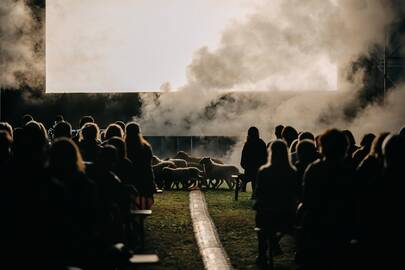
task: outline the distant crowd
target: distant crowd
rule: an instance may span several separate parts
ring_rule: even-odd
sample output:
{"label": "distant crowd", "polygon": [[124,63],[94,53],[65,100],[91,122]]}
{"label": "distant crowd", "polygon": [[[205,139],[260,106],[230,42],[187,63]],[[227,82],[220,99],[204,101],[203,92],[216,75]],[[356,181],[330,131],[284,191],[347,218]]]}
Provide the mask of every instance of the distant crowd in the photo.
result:
{"label": "distant crowd", "polygon": [[255,126],[249,129],[247,139],[242,152],[241,165],[245,170],[244,176],[244,190],[248,181],[252,181],[254,205],[258,235],[259,252],[256,262],[262,269],[269,269],[273,263],[273,258],[282,252],[279,245],[280,238],[285,234],[294,235],[296,242],[296,261],[301,269],[391,269],[401,258],[400,249],[396,246],[404,243],[399,240],[404,228],[402,221],[404,208],[403,185],[405,178],[405,127],[398,134],[382,133],[377,135],[370,133],[364,135],[358,146],[352,133],[348,130],[330,129],[316,136],[309,132],[298,132],[294,127],[278,125],[275,129],[275,140],[267,144],[259,137],[259,131]]}

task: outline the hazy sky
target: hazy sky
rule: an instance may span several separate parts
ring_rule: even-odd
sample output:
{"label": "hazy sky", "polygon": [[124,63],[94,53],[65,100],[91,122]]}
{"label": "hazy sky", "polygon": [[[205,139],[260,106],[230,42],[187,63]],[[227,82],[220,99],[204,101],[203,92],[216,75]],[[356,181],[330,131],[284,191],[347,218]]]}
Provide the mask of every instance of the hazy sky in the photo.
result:
{"label": "hazy sky", "polygon": [[254,11],[255,7],[264,0],[86,0],[47,0],[46,17],[46,50],[47,92],[153,91],[158,90],[163,83],[170,82],[173,88],[182,86],[186,81],[186,67],[191,63],[193,54],[199,47],[208,46],[213,49],[218,45],[223,29],[235,19],[242,20],[248,14]]}

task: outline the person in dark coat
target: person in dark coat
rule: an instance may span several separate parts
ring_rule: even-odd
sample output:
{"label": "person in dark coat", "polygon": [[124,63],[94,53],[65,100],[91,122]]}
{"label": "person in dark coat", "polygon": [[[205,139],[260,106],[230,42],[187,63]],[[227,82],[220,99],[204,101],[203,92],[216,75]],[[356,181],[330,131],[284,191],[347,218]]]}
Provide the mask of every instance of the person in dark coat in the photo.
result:
{"label": "person in dark coat", "polygon": [[307,169],[304,175],[302,222],[301,220],[302,231],[300,245],[298,249],[302,253],[304,261],[301,261],[305,269],[340,269],[347,263],[345,254],[350,240],[352,236],[353,218],[352,212],[353,206],[353,185],[352,181],[353,175],[353,169],[345,161],[348,152],[349,144],[348,140],[344,133],[335,129],[330,129],[320,136],[320,148],[323,158],[311,164]]}
{"label": "person in dark coat", "polygon": [[284,233],[290,232],[295,220],[295,216],[298,191],[297,176],[295,168],[291,165],[288,152],[287,145],[283,140],[276,140],[270,145],[271,153],[271,158],[269,164],[261,167],[258,174],[256,192],[257,198],[254,207],[256,211],[256,226],[261,229],[258,233],[259,253],[257,260],[258,265],[267,265],[267,251],[269,247],[273,250],[279,249],[278,240],[275,233],[279,232]]}
{"label": "person in dark coat", "polygon": [[365,135],[364,135],[361,141],[360,145],[361,147],[354,152],[353,155],[353,164],[356,169],[363,160],[369,153],[371,149],[373,141],[374,140],[376,136],[374,134],[370,133],[369,133]]}
{"label": "person in dark coat", "polygon": [[300,141],[297,146],[297,160],[295,164],[293,165],[296,167],[297,171],[297,183],[299,187],[299,198],[301,201],[302,195],[303,177],[306,170],[311,163],[318,159],[318,153],[317,153],[315,145],[313,141],[306,139],[301,141]]}
{"label": "person in dark coat", "polygon": [[55,140],[50,149],[49,170],[50,175],[53,180],[61,185],[63,194],[60,198],[59,203],[61,207],[59,215],[55,215],[64,222],[62,228],[54,228],[60,230],[60,235],[63,239],[63,253],[66,265],[70,265],[80,267],[86,267],[93,263],[90,255],[96,245],[97,211],[97,189],[95,183],[86,176],[85,171],[85,166],[77,146],[71,139],[65,138],[60,138]]}
{"label": "person in dark coat", "polygon": [[258,128],[254,127],[250,127],[248,131],[247,139],[243,147],[240,165],[245,170],[244,175],[244,180],[242,184],[242,191],[246,191],[247,182],[252,181],[252,192],[253,190],[252,198],[256,197],[255,196],[256,182],[257,173],[259,168],[267,162],[268,155],[265,142],[260,138]]}
{"label": "person in dark coat", "polygon": [[154,202],[153,196],[156,191],[156,189],[152,167],[152,160],[153,154],[152,149],[149,143],[143,138],[140,127],[137,123],[131,122],[126,125],[126,131],[125,140],[128,158],[130,159],[135,167],[137,178],[136,184],[135,186],[139,193],[136,202],[136,207],[140,209],[150,209]]}
{"label": "person in dark coat", "polygon": [[100,139],[99,128],[97,124],[93,123],[86,123],[83,127],[80,132],[79,147],[84,160],[87,162],[94,162],[97,160],[99,153],[101,150]]}
{"label": "person in dark coat", "polygon": [[374,209],[374,214],[372,222],[367,228],[371,228],[369,238],[367,238],[364,246],[368,246],[363,258],[368,258],[373,257],[372,261],[368,260],[371,269],[395,269],[398,264],[402,263],[402,250],[398,248],[398,239],[403,239],[404,233],[403,231],[404,223],[402,215],[404,207],[403,196],[403,186],[405,162],[404,158],[405,148],[405,138],[399,135],[389,135],[384,141],[382,148],[383,152],[383,167],[381,180],[376,187],[375,192],[376,196],[373,203]]}
{"label": "person in dark coat", "polygon": [[290,126],[285,126],[282,132],[282,139],[284,139],[289,147],[291,146],[294,141],[294,140],[298,139],[298,133],[296,129]]}

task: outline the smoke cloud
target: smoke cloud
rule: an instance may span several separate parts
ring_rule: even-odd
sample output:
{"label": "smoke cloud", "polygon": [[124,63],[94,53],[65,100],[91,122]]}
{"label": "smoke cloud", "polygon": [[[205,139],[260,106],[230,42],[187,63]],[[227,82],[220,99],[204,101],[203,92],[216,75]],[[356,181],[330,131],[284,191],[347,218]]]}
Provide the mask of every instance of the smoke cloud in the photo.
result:
{"label": "smoke cloud", "polygon": [[27,86],[35,88],[41,88],[44,84],[44,14],[44,10],[38,7],[28,5],[28,1],[22,0],[2,0],[0,4],[0,71],[0,87],[9,89],[18,88],[22,86]]}
{"label": "smoke cloud", "polygon": [[[362,0],[357,1],[343,0],[311,0],[307,1],[289,0],[268,1],[243,22],[236,22],[224,31],[219,48],[214,50],[204,47],[198,50],[187,69],[188,84],[177,92],[141,96],[143,104],[141,117],[136,119],[143,126],[145,134],[196,135],[225,135],[240,136],[240,142],[227,157],[232,162],[237,164],[245,134],[250,125],[258,126],[265,140],[270,140],[276,124],[291,125],[302,131],[306,130],[318,133],[330,127],[351,129],[359,139],[365,132],[397,131],[405,122],[405,112],[402,105],[405,101],[405,86],[399,86],[388,95],[384,103],[378,101],[365,105],[361,98],[364,90],[365,70],[361,68],[354,69],[353,65],[358,59],[370,57],[375,48],[384,44],[385,34],[393,23],[400,19],[400,3],[396,1]],[[338,72],[338,81],[333,79]],[[326,91],[337,88],[339,91]],[[294,91],[280,91],[287,89]]]}
{"label": "smoke cloud", "polygon": [[[252,15],[243,22],[236,22],[223,32],[220,48],[213,51],[206,47],[199,49],[187,69],[189,82],[179,92],[154,95],[143,95],[143,116],[139,119],[145,127],[145,132],[152,133],[164,132],[175,135],[187,133],[194,134],[226,134],[239,135],[251,125],[255,124],[269,131],[278,123],[291,124],[300,129],[308,129],[316,132],[332,125],[347,124],[347,111],[352,107],[359,107],[357,99],[363,86],[364,71],[359,69],[347,79],[348,71],[353,72],[351,64],[361,57],[368,56],[375,46],[383,44],[387,29],[398,17],[395,8],[394,2],[374,0],[370,1],[362,0],[358,1],[342,0],[331,1],[319,0],[302,1],[292,0],[276,0],[264,4]],[[331,78],[339,72],[339,89],[338,93],[324,91],[332,89]],[[246,93],[225,93],[221,91],[242,90]],[[296,91],[289,93],[278,90],[290,89]],[[305,89],[305,93],[297,92]]]}

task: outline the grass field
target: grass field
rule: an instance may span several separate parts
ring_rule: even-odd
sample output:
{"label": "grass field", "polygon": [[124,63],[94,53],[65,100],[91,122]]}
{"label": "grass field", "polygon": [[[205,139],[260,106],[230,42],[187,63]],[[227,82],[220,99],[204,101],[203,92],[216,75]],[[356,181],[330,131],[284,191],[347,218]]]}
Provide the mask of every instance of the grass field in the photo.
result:
{"label": "grass field", "polygon": [[148,269],[182,270],[191,269],[195,270],[204,269],[202,261],[194,237],[189,208],[189,193],[182,191],[165,191],[164,193],[155,195],[155,203],[152,216],[148,217],[145,222],[146,234],[146,253],[154,253],[158,254],[161,261],[159,265],[142,268],[143,269]]}
{"label": "grass field", "polygon": [[[205,195],[210,215],[214,221],[223,245],[229,256],[233,266],[236,269],[257,269],[255,265],[255,259],[257,255],[257,236],[254,230],[255,224],[255,213],[252,209],[252,201],[250,200],[251,192],[239,193],[239,200],[234,202],[234,191],[218,190],[214,191],[206,191]],[[280,270],[285,269],[296,269],[293,259],[293,252],[294,244],[291,238],[285,236],[280,243],[284,254],[275,258],[275,268]]]}

